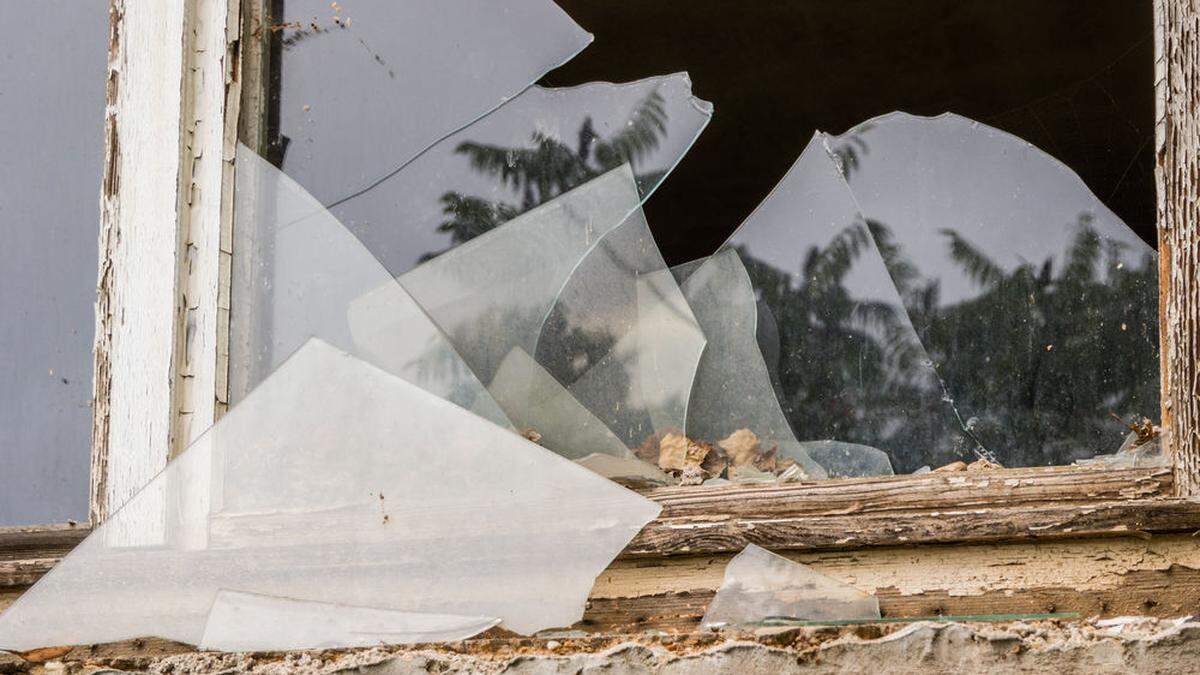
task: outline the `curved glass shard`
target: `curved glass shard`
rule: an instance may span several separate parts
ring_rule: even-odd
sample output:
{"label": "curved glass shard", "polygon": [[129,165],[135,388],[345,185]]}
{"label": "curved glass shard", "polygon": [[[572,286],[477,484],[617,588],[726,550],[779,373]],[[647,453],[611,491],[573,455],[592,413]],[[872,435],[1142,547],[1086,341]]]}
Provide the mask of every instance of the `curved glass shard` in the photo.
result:
{"label": "curved glass shard", "polygon": [[224,590],[218,592],[207,619],[199,649],[234,652],[327,649],[351,647],[367,647],[388,644],[411,644],[467,639],[500,623],[498,618],[414,613],[334,603],[324,603]]}
{"label": "curved glass shard", "polygon": [[550,0],[523,0],[499,3],[482,0],[410,0],[380,3],[368,0],[288,0],[269,28],[277,41],[279,70],[277,155],[274,160],[327,207],[379,184],[431,144],[488,113],[582,50],[593,39]]}
{"label": "curved glass shard", "polygon": [[[723,246],[719,253],[693,272],[684,289],[717,282],[715,265],[722,270],[720,284],[740,284],[738,319],[726,321],[726,331],[737,325],[741,341],[756,340],[758,355],[750,356],[748,346],[737,352],[718,350],[710,360],[727,359],[715,386],[693,392],[693,405],[707,405],[718,414],[721,409],[739,405],[772,408],[771,432],[780,433],[780,414],[798,439],[831,439],[883,449],[900,472],[908,472],[924,464],[940,465],[971,454],[973,447],[943,396],[939,381],[911,325],[873,238],[870,223],[864,220],[820,136],[814,138],[777,186]],[[721,380],[740,376],[744,387],[755,387],[755,396],[725,394],[730,403],[702,401],[722,389]],[[714,311],[733,314],[734,305],[712,303]],[[743,364],[762,360],[749,371]],[[734,428],[712,430],[724,435]]]}
{"label": "curved glass shard", "polygon": [[895,113],[865,123],[830,141],[834,151],[851,143],[858,147],[857,161],[844,167],[846,179],[867,218],[921,340],[946,384],[947,396],[971,423],[972,434],[1006,466],[1064,464],[1118,446],[1125,430],[1116,416],[1153,415],[1158,411],[1157,265],[1154,253],[1061,162],[1017,137],[953,114],[927,118]]}
{"label": "curved glass shard", "polygon": [[694,97],[686,72],[622,84],[594,83],[563,89],[529,88],[497,110],[432,146],[384,183],[349,200],[330,205],[331,210],[393,274],[399,276],[426,261],[627,163],[632,167],[638,195],[644,201],[686,153],[711,118],[711,105]]}
{"label": "curved glass shard", "polygon": [[731,625],[751,623],[776,618],[816,621],[881,619],[878,601],[874,596],[820,573],[805,565],[790,560],[752,544],[732,559],[726,567],[724,581],[710,604],[702,621],[704,625]]}
{"label": "curved glass shard", "polygon": [[510,422],[431,320],[362,244],[295,182],[244,146],[238,146],[235,209],[233,287],[231,318],[231,402],[236,404],[310,337],[317,337],[357,355],[430,392],[506,427]]}
{"label": "curved glass shard", "polygon": [[531,357],[519,347],[514,347],[501,363],[488,389],[518,430],[527,435],[536,435],[538,444],[568,458],[577,459],[597,453],[625,458],[632,456],[626,445],[582,405]]}
{"label": "curved glass shard", "polygon": [[[319,340],[310,341],[0,616],[0,649],[24,650],[51,645],[77,645],[151,636],[199,644],[218,592],[229,591],[415,613],[501,618],[503,627],[525,634],[578,621],[596,577],[662,507],[518,436]],[[160,509],[158,537],[121,537],[127,517],[143,518],[146,504]]]}
{"label": "curved glass shard", "polygon": [[798,444],[772,388],[769,375],[755,339],[757,310],[753,287],[736,249],[725,249],[712,256],[689,276],[683,286],[683,292],[707,339],[707,343],[697,367],[689,402],[686,430],[689,436],[704,440],[725,438],[739,429],[748,429],[766,446],[777,445],[781,454],[795,459],[812,478],[824,478],[828,475]]}

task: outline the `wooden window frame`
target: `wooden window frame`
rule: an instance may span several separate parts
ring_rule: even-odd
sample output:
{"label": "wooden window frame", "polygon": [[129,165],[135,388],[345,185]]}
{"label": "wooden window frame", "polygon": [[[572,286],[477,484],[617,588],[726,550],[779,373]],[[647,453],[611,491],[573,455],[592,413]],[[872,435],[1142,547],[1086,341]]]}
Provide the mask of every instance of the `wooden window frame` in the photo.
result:
{"label": "wooden window frame", "polygon": [[[227,405],[232,209],[235,146],[239,139],[262,150],[270,54],[266,0],[110,0],[111,30],[97,309],[91,523],[101,522],[221,414]],[[1200,198],[1194,176],[1200,175],[1200,49],[1194,27],[1200,19],[1200,0],[1155,0],[1156,165],[1160,288],[1162,420],[1171,467],[1109,470],[1074,467],[1045,467],[823,481],[788,485],[660,488],[645,493],[665,506],[661,515],[630,544],[618,563],[674,556],[729,554],[753,542],[775,550],[816,551],[937,544],[971,544],[1198,532],[1200,525]],[[86,524],[0,529],[0,591],[28,586],[89,532]]]}

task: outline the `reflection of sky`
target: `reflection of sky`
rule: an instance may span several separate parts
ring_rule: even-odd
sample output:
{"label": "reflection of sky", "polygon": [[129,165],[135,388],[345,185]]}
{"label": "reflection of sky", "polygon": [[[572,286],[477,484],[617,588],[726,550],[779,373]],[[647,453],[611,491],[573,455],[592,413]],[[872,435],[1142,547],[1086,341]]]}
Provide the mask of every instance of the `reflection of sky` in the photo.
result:
{"label": "reflection of sky", "polygon": [[[806,258],[813,247],[825,248],[836,235],[857,222],[857,210],[851,194],[822,145],[820,137],[814,137],[796,162],[772,192],[730,238],[729,244],[742,247],[754,258],[799,277]],[[842,284],[853,298],[865,301],[885,302],[897,308],[900,301],[890,277],[874,246],[867,242]]]}
{"label": "reflection of sky", "polygon": [[[433,142],[496,107],[586,46],[591,38],[550,0],[481,3],[470,0],[405,0],[401,2],[378,2],[374,0],[342,0],[336,13],[327,0],[286,0],[284,24],[298,23],[302,27],[282,30],[283,39],[293,42],[282,51],[279,97],[281,133],[291,139],[283,168],[325,205],[397,167]],[[324,32],[311,34],[314,21]]]}
{"label": "reflection of sky", "polygon": [[1080,214],[1092,214],[1092,227],[1104,238],[1127,245],[1125,265],[1137,265],[1151,249],[1091,193],[1081,179],[1067,167],[1030,144],[1011,135],[953,114],[924,119],[897,112],[873,121],[857,135],[867,147],[860,155],[858,168],[850,176],[851,189],[864,213],[888,226],[896,240],[924,277],[941,279],[941,301],[947,305],[973,297],[979,289],[948,255],[948,239],[938,231],[951,228],[1008,272],[1026,261],[1040,269],[1045,259],[1053,257],[1055,274],[1062,270],[1062,255],[1073,239]]}
{"label": "reflection of sky", "polygon": [[[464,141],[510,148],[533,148],[532,136],[536,132],[555,139],[573,150],[577,148],[579,131],[588,116],[601,139],[606,139],[626,128],[639,104],[656,89],[664,96],[669,128],[658,148],[635,165],[638,174],[669,170],[687,150],[709,117],[696,107],[686,75],[680,74],[622,85],[593,84],[567,89],[547,89],[533,87],[478,122],[439,143],[391,179],[372,190],[332,209],[335,213],[395,275],[404,272],[416,265],[421,255],[446,249],[451,242],[448,234],[436,232],[444,217],[440,197],[448,191],[518,205],[522,196],[497,178],[473,170],[467,157],[454,151]],[[340,167],[332,166],[322,169],[336,175]]]}
{"label": "reflection of sky", "polygon": [[87,516],[91,419],[91,353],[93,333],[100,185],[102,166],[108,3],[43,0],[39,2],[0,2],[0,107],[5,147],[0,156],[0,356],[0,526],[81,520]]}

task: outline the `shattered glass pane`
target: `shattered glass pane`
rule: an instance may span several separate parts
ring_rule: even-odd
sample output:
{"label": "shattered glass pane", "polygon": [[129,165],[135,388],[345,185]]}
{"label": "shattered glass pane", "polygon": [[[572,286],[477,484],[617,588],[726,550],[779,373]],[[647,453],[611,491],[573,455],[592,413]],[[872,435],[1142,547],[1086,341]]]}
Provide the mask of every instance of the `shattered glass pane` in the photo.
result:
{"label": "shattered glass pane", "polygon": [[639,199],[646,199],[686,153],[711,118],[711,105],[692,96],[690,80],[684,72],[625,84],[596,83],[561,89],[532,87],[477,122],[434,145],[380,186],[329,207],[397,277],[420,263],[491,230],[532,209],[625,164],[631,165]]}
{"label": "shattered glass pane", "polygon": [[233,300],[231,314],[231,401],[236,404],[310,337],[320,338],[500,425],[510,422],[424,312],[360,242],[299,185],[244,146],[238,146],[234,238]]}
{"label": "shattered glass pane", "polygon": [[286,0],[270,28],[278,37],[278,82],[272,93],[278,97],[278,144],[268,155],[327,207],[382,182],[433,143],[490,112],[581,51],[593,39],[551,0],[528,0],[501,3],[472,0],[409,0],[383,3],[366,0]]}
{"label": "shattered glass pane", "polygon": [[[220,592],[252,593],[308,603],[337,603],[343,607],[328,610],[329,620],[352,630],[367,608],[417,614],[411,621],[390,613],[378,642],[398,642],[430,629],[432,615],[499,618],[503,627],[523,634],[579,621],[594,579],[662,507],[601,477],[319,340],[311,340],[133,498],[0,616],[0,648],[12,650],[107,642],[150,635],[197,645],[246,600],[226,596],[214,620],[209,617]],[[256,632],[256,648],[284,649],[313,626],[312,605],[284,609],[276,602],[247,609],[276,615],[287,624]],[[158,537],[126,538],[127,518],[146,515],[140,506],[160,507]]]}
{"label": "shattered glass pane", "polygon": [[[640,209],[635,177],[628,163],[540,205],[503,225],[402,275],[398,279],[449,338],[470,368],[490,384],[499,406],[540,433],[542,426],[560,427],[565,418],[537,419],[552,412],[518,396],[547,391],[545,387],[523,388],[499,377],[501,362],[518,350],[530,356],[596,418],[605,423],[626,447],[633,447],[656,430],[683,428],[691,379],[705,338],[660,255]],[[586,452],[608,452],[590,443]]]}
{"label": "shattered glass pane", "polygon": [[751,544],[728,563],[723,582],[710,604],[702,621],[704,625],[731,625],[752,623],[777,618],[813,621],[866,620],[881,618],[878,601],[874,596],[822,574],[805,565],[793,561]]}
{"label": "shattered glass pane", "polygon": [[[33,3],[0,2],[0,99],[4,149],[0,154],[0,329],[0,527],[87,521],[88,511],[90,441],[92,432],[92,352],[96,305],[99,202],[104,159],[105,70],[108,44],[108,3],[44,0]],[[169,288],[161,299],[170,305]]]}
{"label": "shattered glass pane", "polygon": [[299,600],[224,590],[217,593],[198,647],[202,650],[237,652],[273,650],[303,650],[374,646],[384,644],[407,644],[466,639],[498,624],[497,618],[402,612],[392,610]]}
{"label": "shattered glass pane", "polygon": [[1118,445],[1124,431],[1121,418],[1155,414],[1158,409],[1158,294],[1156,254],[1092,193],[1078,176],[1056,159],[1019,138],[954,114],[928,118],[895,113],[866,122],[829,141],[851,188],[869,222],[915,328],[947,387],[947,397],[968,422],[973,436],[1005,466],[1064,464]]}

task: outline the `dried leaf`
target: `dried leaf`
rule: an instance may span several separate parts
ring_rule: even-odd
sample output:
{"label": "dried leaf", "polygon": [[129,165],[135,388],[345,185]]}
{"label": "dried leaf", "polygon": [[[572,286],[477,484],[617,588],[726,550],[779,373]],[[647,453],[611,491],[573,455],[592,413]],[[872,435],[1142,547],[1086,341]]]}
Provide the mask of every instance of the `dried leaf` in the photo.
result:
{"label": "dried leaf", "polygon": [[965,470],[971,472],[990,471],[1004,468],[999,464],[982,458],[966,466]]}
{"label": "dried leaf", "polygon": [[964,461],[957,461],[933,470],[933,472],[958,472],[967,470],[968,466]]}
{"label": "dried leaf", "polygon": [[74,648],[70,646],[59,646],[57,647],[48,647],[22,652],[16,652],[17,656],[30,663],[44,663],[56,659],[65,655]]}
{"label": "dried leaf", "polygon": [[690,466],[700,467],[712,448],[712,446],[698,443],[681,434],[675,433],[669,433],[660,441],[658,463],[659,467],[665,470],[681,471]]}
{"label": "dried leaf", "polygon": [[759,453],[759,439],[751,430],[743,428],[735,431],[724,439],[718,442],[718,446],[723,450],[728,457],[731,464],[740,465],[754,462]]}
{"label": "dried leaf", "polygon": [[689,486],[700,485],[704,482],[704,472],[699,465],[690,465],[681,470],[681,485]]}

